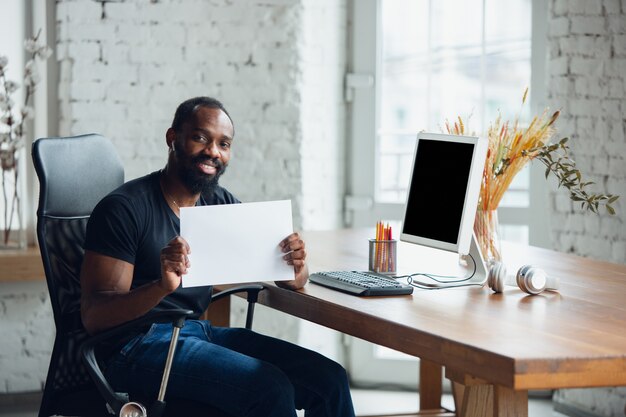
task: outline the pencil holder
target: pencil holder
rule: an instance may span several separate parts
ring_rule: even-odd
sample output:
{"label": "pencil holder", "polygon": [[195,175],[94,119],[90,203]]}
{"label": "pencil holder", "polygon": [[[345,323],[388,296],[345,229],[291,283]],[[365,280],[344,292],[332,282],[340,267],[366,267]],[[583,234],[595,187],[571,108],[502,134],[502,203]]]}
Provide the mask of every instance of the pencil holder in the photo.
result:
{"label": "pencil holder", "polygon": [[369,270],[378,273],[392,275],[396,273],[397,244],[397,240],[383,240],[369,239]]}

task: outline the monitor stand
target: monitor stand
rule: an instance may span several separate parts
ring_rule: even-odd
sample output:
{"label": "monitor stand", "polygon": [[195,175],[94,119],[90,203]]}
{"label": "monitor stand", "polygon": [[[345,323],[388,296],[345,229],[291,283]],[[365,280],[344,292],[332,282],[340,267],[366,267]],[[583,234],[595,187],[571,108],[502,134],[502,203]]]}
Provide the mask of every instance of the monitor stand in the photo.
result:
{"label": "monitor stand", "polygon": [[[488,269],[478,245],[476,237],[472,233],[469,254],[465,256],[457,255],[458,259],[458,263],[455,274],[458,274],[458,278],[465,276],[470,276],[473,271],[474,273],[472,277],[466,280],[454,280],[448,283],[432,281],[429,279],[414,279],[413,282],[427,288],[450,288],[468,286],[482,286],[486,284],[488,275]],[[474,270],[474,262],[476,263],[476,270]],[[474,261],[471,260],[470,254]]]}
{"label": "monitor stand", "polygon": [[[471,255],[476,263],[476,271],[474,275],[471,280],[468,280],[468,283],[484,285],[487,281],[488,275],[488,267],[485,262],[482,255],[481,251],[478,245],[477,240],[475,233],[472,233],[472,239],[471,239],[469,255]],[[468,268],[470,265],[471,261],[468,262]]]}

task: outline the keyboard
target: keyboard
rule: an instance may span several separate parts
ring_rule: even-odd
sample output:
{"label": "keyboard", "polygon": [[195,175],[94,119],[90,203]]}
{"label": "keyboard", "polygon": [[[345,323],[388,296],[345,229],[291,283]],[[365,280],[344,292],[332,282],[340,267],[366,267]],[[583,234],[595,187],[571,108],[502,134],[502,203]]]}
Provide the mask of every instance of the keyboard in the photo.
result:
{"label": "keyboard", "polygon": [[413,287],[399,283],[393,279],[380,274],[370,272],[348,271],[325,271],[311,274],[309,280],[314,283],[340,291],[359,296],[375,296],[402,295],[411,294],[413,291]]}

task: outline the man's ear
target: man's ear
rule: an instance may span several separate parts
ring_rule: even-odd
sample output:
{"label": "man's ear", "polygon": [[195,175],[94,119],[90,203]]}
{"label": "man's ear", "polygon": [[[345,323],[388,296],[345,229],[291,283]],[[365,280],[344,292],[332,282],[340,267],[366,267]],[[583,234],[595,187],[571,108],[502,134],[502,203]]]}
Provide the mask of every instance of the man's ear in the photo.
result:
{"label": "man's ear", "polygon": [[169,127],[166,133],[166,143],[168,147],[171,151],[174,151],[176,136],[174,129],[170,128]]}

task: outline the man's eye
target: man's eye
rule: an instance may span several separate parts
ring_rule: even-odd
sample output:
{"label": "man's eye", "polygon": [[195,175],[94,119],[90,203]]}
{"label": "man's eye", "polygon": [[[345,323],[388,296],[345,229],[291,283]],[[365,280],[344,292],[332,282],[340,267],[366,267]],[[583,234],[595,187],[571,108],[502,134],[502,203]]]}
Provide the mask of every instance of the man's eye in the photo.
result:
{"label": "man's eye", "polygon": [[195,135],[191,138],[195,141],[202,142],[206,142],[206,138],[203,137],[198,135]]}
{"label": "man's eye", "polygon": [[226,149],[230,148],[231,144],[228,142],[223,142],[222,141],[221,146]]}

